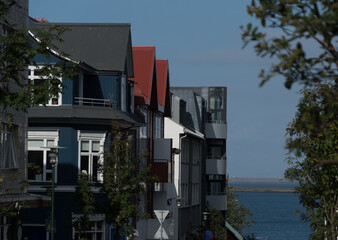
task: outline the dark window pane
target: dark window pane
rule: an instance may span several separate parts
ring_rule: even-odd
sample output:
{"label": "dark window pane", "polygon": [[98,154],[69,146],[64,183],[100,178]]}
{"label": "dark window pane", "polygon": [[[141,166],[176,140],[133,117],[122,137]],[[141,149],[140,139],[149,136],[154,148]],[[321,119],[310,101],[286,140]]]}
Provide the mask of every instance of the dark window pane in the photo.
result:
{"label": "dark window pane", "polygon": [[58,105],[58,98],[57,97],[53,97],[52,100],[52,105]]}
{"label": "dark window pane", "polygon": [[98,156],[93,156],[93,161],[92,165],[93,163],[92,170],[93,170],[92,177],[93,181],[96,181],[97,180],[98,164]]}
{"label": "dark window pane", "polygon": [[47,162],[46,169],[50,169],[51,171],[52,167],[50,163],[50,160],[49,155],[50,151],[47,151]]}
{"label": "dark window pane", "polygon": [[28,154],[28,164],[29,162],[31,166],[28,170],[28,179],[31,180],[35,180],[42,181],[43,161],[43,151],[29,151]]}
{"label": "dark window pane", "polygon": [[46,173],[46,181],[52,181],[52,173]]}
{"label": "dark window pane", "polygon": [[86,171],[87,174],[89,174],[89,165],[88,160],[89,162],[89,156],[81,156],[81,172],[84,171]]}

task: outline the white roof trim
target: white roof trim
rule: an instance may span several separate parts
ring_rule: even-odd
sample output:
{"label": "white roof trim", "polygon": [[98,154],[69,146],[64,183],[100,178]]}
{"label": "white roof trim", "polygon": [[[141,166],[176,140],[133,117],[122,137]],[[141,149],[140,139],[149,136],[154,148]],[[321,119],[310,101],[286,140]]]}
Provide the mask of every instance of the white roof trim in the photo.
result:
{"label": "white roof trim", "polygon": [[[57,56],[65,60],[72,62],[76,64],[79,64],[80,62],[70,58],[64,56],[60,53],[56,51],[53,49],[47,47],[47,49]],[[32,36],[30,37],[32,37],[38,42],[40,43],[41,42],[40,39],[39,39],[30,31],[27,32]]]}
{"label": "white roof trim", "polygon": [[226,220],[225,224],[226,222],[226,228],[230,230],[235,236],[238,240],[243,240],[243,237],[229,224]]}
{"label": "white roof trim", "polygon": [[84,140],[82,139],[91,140],[100,140],[105,139],[106,135],[106,132],[86,132],[79,130],[78,131],[78,140]]}

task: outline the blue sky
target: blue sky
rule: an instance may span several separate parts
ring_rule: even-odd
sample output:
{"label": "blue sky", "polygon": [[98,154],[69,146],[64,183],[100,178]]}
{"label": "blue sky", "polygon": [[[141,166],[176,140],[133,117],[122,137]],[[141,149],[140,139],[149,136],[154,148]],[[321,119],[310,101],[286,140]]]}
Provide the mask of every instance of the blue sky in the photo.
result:
{"label": "blue sky", "polygon": [[268,59],[260,59],[255,56],[252,46],[242,49],[240,26],[253,20],[246,12],[246,5],[252,1],[220,0],[110,0],[30,0],[30,17],[45,18],[51,22],[88,22],[119,23],[124,22],[131,23],[132,33],[132,41],[134,46],[147,45],[156,45],[157,59],[164,58],[169,59],[171,86],[228,86],[228,137],[227,144],[228,174],[232,177],[248,177],[281,178],[287,166],[285,159],[285,128],[294,115],[298,98],[296,90],[286,90],[283,86],[283,80],[280,76],[272,80],[262,88],[257,87],[259,83],[258,74],[261,68],[267,68],[272,61]]}

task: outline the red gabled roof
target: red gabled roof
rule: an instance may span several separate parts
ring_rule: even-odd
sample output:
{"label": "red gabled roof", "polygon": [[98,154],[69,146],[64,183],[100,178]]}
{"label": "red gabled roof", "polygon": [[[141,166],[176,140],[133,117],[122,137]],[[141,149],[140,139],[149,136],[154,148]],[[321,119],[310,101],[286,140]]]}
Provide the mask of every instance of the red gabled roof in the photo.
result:
{"label": "red gabled roof", "polygon": [[[156,60],[157,83],[158,89],[158,99],[159,103],[163,109],[163,113],[164,112],[166,116],[170,116],[171,111],[170,94],[169,72],[169,68],[168,59],[160,59]],[[167,109],[169,109],[169,113],[168,111]]]}
{"label": "red gabled roof", "polygon": [[158,93],[158,99],[159,103],[163,108],[165,103],[166,86],[168,75],[168,60],[166,59],[157,59],[156,62],[157,79]]}
{"label": "red gabled roof", "polygon": [[[135,46],[137,47],[132,47],[133,55],[134,77],[129,79],[135,82],[134,88],[135,102],[137,104],[146,104],[151,105],[153,84],[157,84],[152,80],[156,80],[155,59],[156,61],[155,52],[155,46]],[[157,96],[153,96],[153,100],[156,98],[157,101]]]}

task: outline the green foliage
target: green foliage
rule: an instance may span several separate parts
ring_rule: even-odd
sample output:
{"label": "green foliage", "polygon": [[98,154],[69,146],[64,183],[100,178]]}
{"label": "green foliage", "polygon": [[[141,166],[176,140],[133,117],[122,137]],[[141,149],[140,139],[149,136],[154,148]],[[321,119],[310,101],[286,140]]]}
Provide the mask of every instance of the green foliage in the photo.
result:
{"label": "green foliage", "polygon": [[295,189],[300,193],[300,201],[305,208],[305,212],[302,213],[302,217],[310,222],[313,232],[310,237],[313,239],[337,239],[338,233],[338,176],[338,89],[336,84],[318,84],[314,88],[302,90],[302,97],[298,105],[298,111],[295,118],[289,125],[287,131],[289,135],[286,146],[289,151],[289,158],[288,160],[290,167],[285,174],[287,178],[298,181],[300,186]]}
{"label": "green foliage", "polygon": [[[271,57],[275,62],[266,73],[263,69],[260,75],[262,79],[261,85],[277,74],[285,77],[285,87],[290,88],[294,82],[305,84],[305,88],[301,91],[302,97],[299,103],[296,117],[289,125],[287,132],[289,136],[286,147],[289,151],[289,157],[288,162],[290,167],[284,175],[289,179],[298,181],[300,185],[297,190],[300,194],[300,202],[305,206],[305,211],[302,215],[304,219],[309,220],[313,231],[311,239],[337,239],[338,179],[337,163],[338,164],[337,116],[338,106],[338,57],[336,45],[338,30],[338,1],[324,0],[262,0],[258,2],[253,0],[247,9],[248,13],[260,20],[261,28],[278,31],[263,32],[257,27],[249,23],[246,28],[242,27],[242,38],[245,46],[253,41],[256,54],[262,57]],[[305,47],[308,43],[311,49]]]}
{"label": "green foliage", "polygon": [[91,193],[89,176],[85,173],[81,173],[79,177],[79,181],[75,191],[74,198],[74,200],[78,203],[80,210],[83,215],[75,220],[73,223],[73,225],[78,233],[81,240],[90,239],[90,238],[87,231],[90,231],[91,224],[89,220],[89,214],[95,213],[94,212],[94,205],[93,207],[94,201],[93,195],[92,191]]}
{"label": "green foliage", "polygon": [[[261,70],[260,76],[262,80],[261,86],[266,82],[277,74],[279,74],[285,77],[285,87],[290,88],[295,81],[307,85],[327,81],[337,81],[338,56],[336,47],[334,43],[337,39],[338,29],[338,5],[337,1],[320,0],[262,0],[258,1],[252,0],[251,4],[246,8],[249,15],[253,16],[260,21],[261,28],[250,23],[245,27],[241,26],[243,32],[242,37],[245,46],[249,43],[253,41],[256,54],[261,57],[267,56],[276,60],[267,71]],[[308,43],[312,44],[311,50],[316,49],[319,54],[306,54],[304,47]],[[261,31],[262,27],[266,31]]]}
{"label": "green foliage", "polygon": [[105,150],[104,163],[101,170],[103,175],[104,181],[99,184],[102,193],[106,196],[107,200],[103,207],[107,222],[113,225],[115,232],[114,239],[118,239],[125,235],[130,236],[134,230],[130,220],[138,215],[138,195],[144,193],[147,185],[151,183],[153,179],[147,176],[150,168],[139,169],[140,163],[140,157],[134,157],[133,155],[132,142],[128,135],[117,130],[112,130],[111,135],[112,139],[110,145],[110,150]]}
{"label": "green foliage", "polygon": [[[29,33],[30,30],[20,25],[16,25],[7,21],[6,16],[9,10],[17,10],[21,8],[16,1],[1,1],[0,8],[0,17],[3,27],[8,33],[4,35],[0,34],[0,105],[3,109],[10,108],[17,110],[27,111],[28,107],[42,104],[46,104],[47,100],[61,92],[63,88],[63,84],[59,80],[59,76],[70,77],[73,73],[74,67],[70,62],[60,61],[55,64],[51,64],[47,63],[43,64],[40,75],[45,79],[38,84],[34,84],[30,81],[27,81],[27,65],[38,66],[34,59],[35,56],[39,54],[49,59],[51,54],[49,49],[58,50],[54,42],[62,41],[61,36],[68,29],[55,26],[42,30],[34,30],[35,40]],[[64,52],[60,54],[66,56]]]}
{"label": "green foliage", "polygon": [[255,222],[253,218],[253,215],[251,211],[238,203],[238,196],[233,192],[232,187],[227,184],[226,192],[227,198],[227,204],[226,219],[229,224],[239,233],[243,236],[243,230],[245,229],[249,229]]}
{"label": "green foliage", "polygon": [[19,177],[20,179],[21,173],[17,172],[10,175],[5,178],[0,177],[0,216],[15,217],[16,217],[19,212],[21,207],[22,207],[18,202],[14,201],[8,201],[7,197],[11,194],[17,193],[18,189],[14,190],[12,186],[19,187],[20,192],[23,192],[23,190],[27,183],[25,181],[21,182],[18,182]]}
{"label": "green foliage", "polygon": [[210,214],[207,219],[207,225],[206,223],[208,230],[209,230],[213,233],[214,237],[214,239],[219,240],[226,240],[227,233],[225,225],[225,220],[222,214],[219,210],[212,208],[210,210]]}

